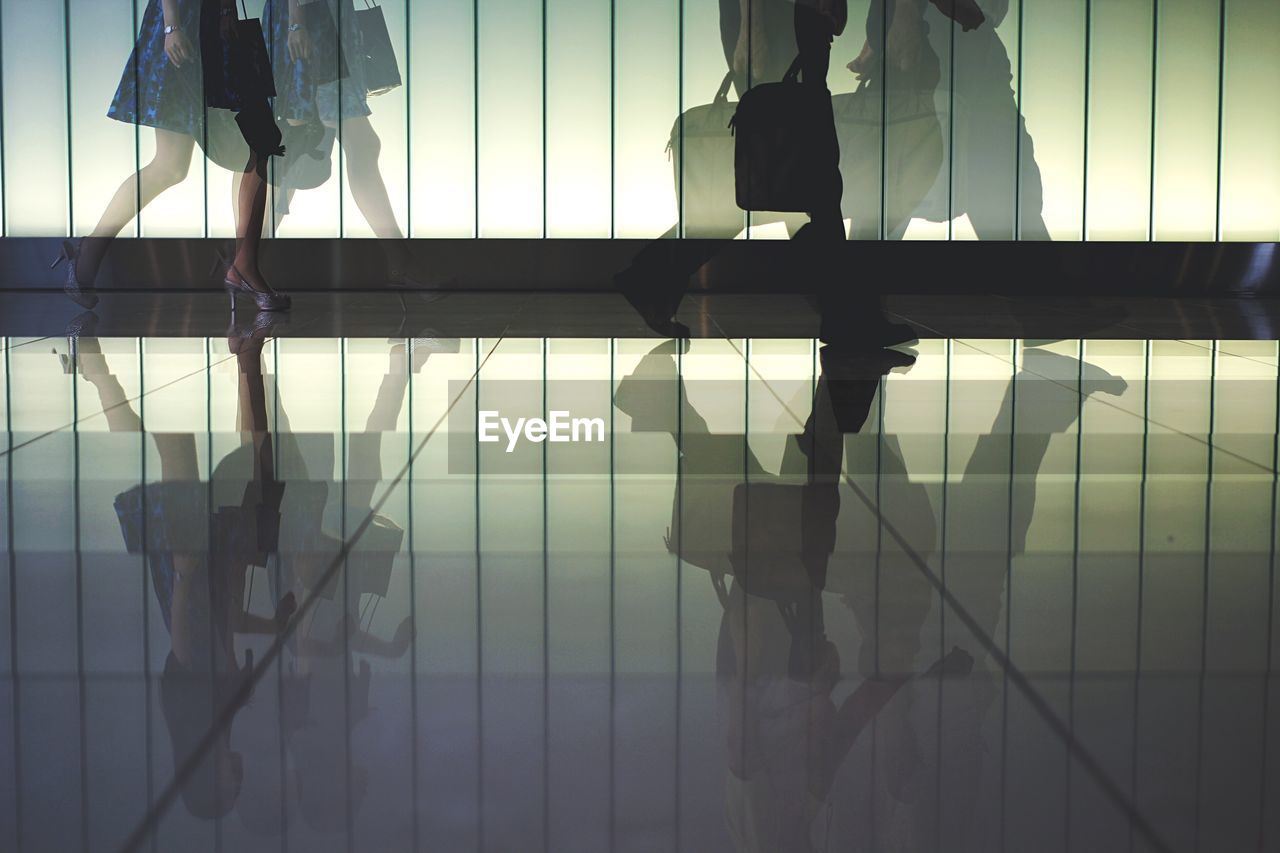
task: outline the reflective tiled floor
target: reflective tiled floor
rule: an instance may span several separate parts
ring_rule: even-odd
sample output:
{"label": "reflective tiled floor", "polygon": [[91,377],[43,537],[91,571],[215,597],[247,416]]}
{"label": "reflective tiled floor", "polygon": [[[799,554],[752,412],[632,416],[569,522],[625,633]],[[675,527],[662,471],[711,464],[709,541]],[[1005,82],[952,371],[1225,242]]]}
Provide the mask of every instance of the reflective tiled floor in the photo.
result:
{"label": "reflective tiled floor", "polygon": [[[4,338],[0,424],[1,582],[0,849],[211,851],[1248,851],[1280,849],[1280,724],[1275,718],[1278,357],[1275,341],[933,339],[894,353],[831,354],[806,337],[703,337],[685,347],[644,337],[278,338],[244,329],[233,338]],[[482,416],[582,419],[581,441],[477,440]]]}

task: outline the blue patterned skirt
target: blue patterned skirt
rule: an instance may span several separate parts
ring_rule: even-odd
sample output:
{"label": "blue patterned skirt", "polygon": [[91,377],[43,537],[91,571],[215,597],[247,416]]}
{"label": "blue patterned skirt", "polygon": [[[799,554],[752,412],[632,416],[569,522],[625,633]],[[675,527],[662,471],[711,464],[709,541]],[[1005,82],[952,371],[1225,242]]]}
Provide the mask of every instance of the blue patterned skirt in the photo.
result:
{"label": "blue patterned skirt", "polygon": [[178,68],[166,58],[162,0],[150,0],[143,17],[138,40],[108,112],[110,118],[124,122],[158,128],[188,135],[198,139],[202,136],[206,107],[239,111],[244,105],[240,93],[245,88],[237,83],[231,71],[230,53],[220,34],[220,1],[216,0],[178,0],[180,27],[200,54],[201,62],[189,62]]}

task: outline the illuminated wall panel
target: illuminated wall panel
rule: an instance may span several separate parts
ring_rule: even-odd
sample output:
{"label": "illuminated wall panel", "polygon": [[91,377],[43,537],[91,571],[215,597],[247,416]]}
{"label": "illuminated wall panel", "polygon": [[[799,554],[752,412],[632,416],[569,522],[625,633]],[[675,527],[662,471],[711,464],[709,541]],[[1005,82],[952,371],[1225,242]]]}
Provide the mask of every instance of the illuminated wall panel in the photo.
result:
{"label": "illuminated wall panel", "polygon": [[1154,30],[1154,0],[1128,0],[1120,3],[1094,2],[1092,12],[1088,130],[1087,238],[1094,240],[1146,240],[1150,229],[1150,169],[1141,169],[1141,164],[1150,162],[1152,151],[1152,50]]}
{"label": "illuminated wall panel", "polygon": [[582,4],[576,0],[547,0],[546,98],[547,168],[546,183],[547,237],[609,237],[611,233],[611,190],[613,120],[612,105],[613,20],[610,3]]}
{"label": "illuminated wall panel", "polygon": [[677,210],[671,164],[665,151],[673,125],[682,108],[679,67],[680,49],[679,3],[675,0],[615,0],[615,39],[617,62],[614,82],[616,99],[615,176],[615,237],[659,237],[677,224]]}
{"label": "illuminated wall panel", "polygon": [[3,77],[5,202],[7,234],[15,236],[66,235],[70,218],[66,52],[66,21],[62,4],[47,2],[10,2],[0,5],[0,24],[3,28]]}
{"label": "illuminated wall panel", "polygon": [[1155,178],[1155,240],[1214,240],[1216,235],[1217,201],[1219,51],[1219,6],[1208,0],[1164,0],[1160,3],[1157,36],[1157,70]]}
{"label": "illuminated wall panel", "polygon": [[479,7],[479,75],[477,101],[478,119],[479,232],[482,237],[542,237],[544,220],[544,132],[543,111],[544,78],[543,9],[540,0],[484,0]]}
{"label": "illuminated wall panel", "polygon": [[[1271,103],[1280,81],[1280,7],[1269,0],[981,0],[985,24],[967,33],[927,3],[915,29],[924,38],[912,64],[890,48],[881,5],[852,0],[847,31],[833,43],[828,86],[838,98],[846,215],[854,239],[1274,240],[1280,237],[1280,118]],[[405,86],[368,100],[373,115],[342,120],[329,161],[288,206],[274,198],[268,231],[284,237],[707,237],[784,238],[804,218],[738,211],[732,200],[731,138],[716,120],[698,126],[703,140],[721,134],[719,154],[667,148],[682,114],[709,105],[728,68],[722,43],[722,0],[390,0],[381,5]],[[156,154],[156,132],[112,121],[105,115],[151,0],[3,0],[0,166],[5,235],[79,237],[92,231],[118,186]],[[209,161],[198,151],[184,180],[155,200],[122,232],[125,237],[232,236],[236,163]],[[786,0],[766,0],[764,51],[752,29],[751,82],[774,82],[796,51]],[[846,67],[870,38],[886,88],[863,90]],[[365,3],[327,0],[347,24]],[[375,145],[381,154],[372,180],[357,167]],[[714,187],[715,205],[693,204],[691,187]],[[219,113],[196,129],[202,143],[227,116]],[[377,216],[376,199],[385,187],[391,213]],[[245,0],[249,16],[262,16],[266,0]],[[915,72],[936,60],[936,84]]]}
{"label": "illuminated wall panel", "polygon": [[1085,72],[1088,0],[1023,0],[1023,31],[1022,108],[1031,135],[1035,141],[1035,156],[1041,172],[1044,186],[1044,218],[1050,237],[1057,240],[1077,240],[1081,238],[1084,217],[1085,157],[1085,106],[1087,98]]}
{"label": "illuminated wall panel", "polygon": [[475,55],[474,48],[475,0],[414,0],[411,4],[409,52],[412,60],[407,77],[411,111],[410,135],[411,199],[415,237],[474,237],[476,218]]}
{"label": "illuminated wall panel", "polygon": [[[363,214],[353,189],[349,170],[343,170],[344,237],[374,237],[393,238],[406,234],[410,210],[408,179],[410,167],[409,153],[410,149],[409,126],[410,111],[409,94],[403,86],[389,92],[369,98],[368,104],[372,114],[369,120],[380,150],[379,170],[395,221],[382,223],[375,229]],[[406,23],[407,6],[412,0],[395,0],[380,3],[403,79],[409,57]],[[355,129],[344,127],[344,142]]]}
{"label": "illuminated wall panel", "polygon": [[1227,16],[1223,118],[1222,239],[1273,241],[1280,237],[1280,112],[1273,107],[1274,93],[1280,89],[1280,4],[1268,0],[1228,0]]}

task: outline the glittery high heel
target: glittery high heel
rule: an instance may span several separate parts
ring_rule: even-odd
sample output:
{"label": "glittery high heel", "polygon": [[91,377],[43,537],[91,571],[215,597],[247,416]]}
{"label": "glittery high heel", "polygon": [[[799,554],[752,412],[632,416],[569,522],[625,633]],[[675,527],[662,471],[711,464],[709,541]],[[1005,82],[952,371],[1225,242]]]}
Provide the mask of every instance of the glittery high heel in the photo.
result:
{"label": "glittery high heel", "polygon": [[65,240],[62,244],[61,252],[50,265],[50,269],[55,269],[63,263],[67,263],[67,275],[63,287],[63,291],[70,299],[83,308],[91,310],[100,302],[94,287],[83,287],[79,280],[79,258],[82,241]]}
{"label": "glittery high heel", "polygon": [[288,295],[274,291],[258,291],[246,282],[232,262],[223,261],[224,288],[229,295],[231,311],[235,315],[237,297],[247,298],[254,303],[258,311],[274,312],[285,311],[291,309],[291,299]]}

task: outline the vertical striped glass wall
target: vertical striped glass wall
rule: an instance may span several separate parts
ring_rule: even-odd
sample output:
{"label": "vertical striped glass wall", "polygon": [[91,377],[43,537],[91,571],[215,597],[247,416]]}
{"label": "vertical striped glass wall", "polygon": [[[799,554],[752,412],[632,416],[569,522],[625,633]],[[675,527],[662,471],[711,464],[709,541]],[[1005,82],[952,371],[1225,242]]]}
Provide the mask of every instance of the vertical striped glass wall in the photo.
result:
{"label": "vertical striped glass wall", "polygon": [[[852,97],[858,81],[843,67],[862,49],[870,0],[850,0],[850,26],[834,47],[830,88],[841,98],[845,181],[857,190],[849,213],[854,235],[863,238],[1119,240],[1274,240],[1280,237],[1280,5],[1273,0],[981,0],[988,22],[964,33],[925,3],[929,48],[938,58],[939,84],[927,93],[893,88],[882,98]],[[371,100],[372,126],[381,140],[381,170],[401,232],[417,237],[648,238],[669,235],[785,237],[782,223],[736,213],[725,198],[731,224],[707,224],[677,198],[677,186],[716,166],[690,145],[667,151],[673,127],[685,111],[710,103],[726,70],[717,0],[389,0],[382,4],[406,86]],[[154,153],[153,131],[109,120],[105,115],[135,39],[148,0],[2,0],[3,142],[0,171],[5,236],[52,236],[88,234],[120,182]],[[179,186],[160,197],[126,236],[224,236],[232,232],[231,173],[201,161]],[[335,162],[330,180],[299,197],[287,219],[272,224],[277,236],[372,237],[345,165]],[[782,32],[772,50],[792,51],[790,35]],[[247,0],[248,14],[260,15],[264,0]]]}

